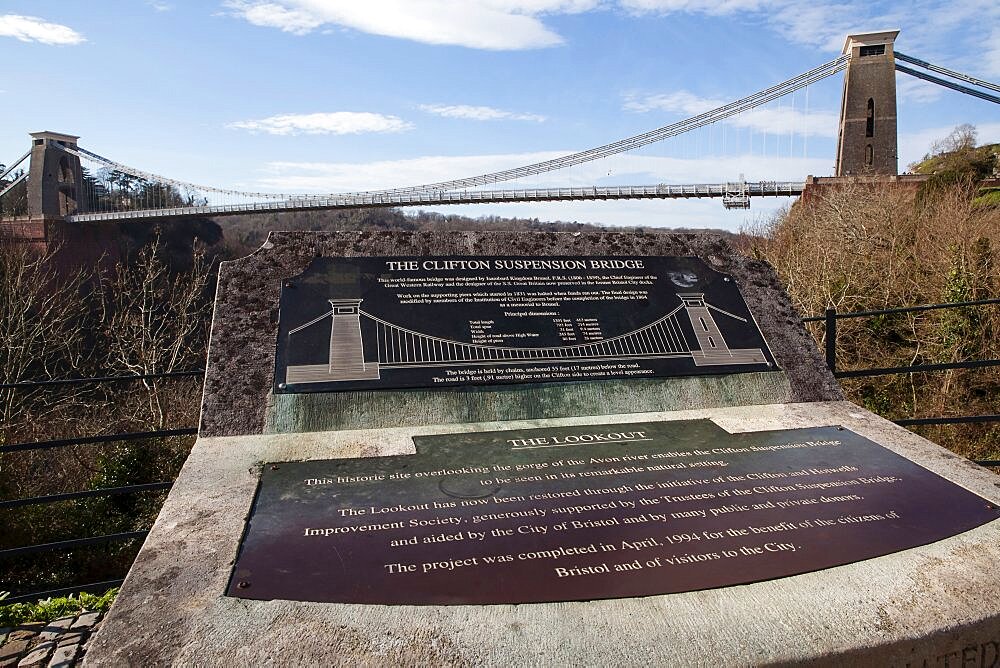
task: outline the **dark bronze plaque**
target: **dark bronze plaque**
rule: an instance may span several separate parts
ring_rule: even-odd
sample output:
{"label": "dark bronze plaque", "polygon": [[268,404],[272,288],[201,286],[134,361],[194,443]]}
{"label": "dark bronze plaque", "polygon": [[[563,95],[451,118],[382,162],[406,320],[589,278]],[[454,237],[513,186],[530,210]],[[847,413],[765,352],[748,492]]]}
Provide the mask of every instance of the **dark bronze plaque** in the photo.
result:
{"label": "dark bronze plaque", "polygon": [[1000,511],[988,501],[850,431],[829,427],[731,435],[705,420],[585,426],[416,437],[416,455],[264,464],[259,489],[227,594],[244,598],[380,604],[477,604],[542,602],[642,596],[727,586],[792,575],[871,558],[940,540],[999,518]]}
{"label": "dark bronze plaque", "polygon": [[633,257],[372,257],[366,258],[317,258],[303,274],[282,283],[274,389],[275,393],[424,387],[445,388],[462,386],[731,373],[774,369],[773,358],[734,281],[695,258]]}

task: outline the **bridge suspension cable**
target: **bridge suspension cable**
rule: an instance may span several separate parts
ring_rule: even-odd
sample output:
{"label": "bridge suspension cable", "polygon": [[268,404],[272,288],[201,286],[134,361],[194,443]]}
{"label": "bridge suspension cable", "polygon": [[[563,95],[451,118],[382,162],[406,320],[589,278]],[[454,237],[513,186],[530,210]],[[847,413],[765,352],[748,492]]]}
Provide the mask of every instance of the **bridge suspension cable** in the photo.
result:
{"label": "bridge suspension cable", "polygon": [[[27,181],[29,177],[29,170],[22,170],[18,171],[18,168],[32,155],[30,150],[13,162],[10,166],[0,169],[0,212],[4,212],[7,207],[3,205],[2,200],[7,194],[12,192],[21,184]],[[21,204],[26,207],[26,200]],[[5,180],[9,177],[11,177],[10,181]]]}
{"label": "bridge suspension cable", "polygon": [[3,170],[0,174],[0,180],[2,180],[15,171],[20,164],[30,157],[31,152],[30,150],[27,152]]}
{"label": "bridge suspension cable", "polygon": [[896,51],[894,55],[896,59],[915,65],[928,70],[970,83],[977,86],[1000,92],[1000,85],[979,79],[942,67],[927,62]]}
{"label": "bridge suspension cable", "polygon": [[[375,323],[378,362],[384,368],[399,368],[407,366],[430,366],[441,363],[456,362],[498,361],[515,362],[539,359],[568,359],[593,360],[611,357],[647,358],[689,356],[692,350],[675,315],[685,306],[681,304],[660,319],[625,334],[586,343],[534,348],[477,344],[447,339],[415,331],[392,323],[364,311],[359,312]],[[332,311],[293,330],[289,334],[305,328],[332,314]]]}
{"label": "bridge suspension cable", "polygon": [[940,78],[933,75],[906,67],[897,63],[895,67],[896,70],[920,79],[928,81],[953,90],[995,103],[1000,104],[1000,97]]}
{"label": "bridge suspension cable", "polygon": [[282,199],[289,196],[284,194],[257,192],[249,192],[205,186],[181,181],[147,172],[121,164],[78,146],[75,150],[58,144],[60,149],[81,159],[85,157],[97,162],[110,169],[127,174],[146,181],[156,182],[189,190],[197,190],[225,195],[232,195],[253,198]]}
{"label": "bridge suspension cable", "polygon": [[156,182],[191,191],[199,191],[246,198],[297,201],[317,199],[389,196],[416,193],[450,191],[486,185],[546,173],[634,150],[708,125],[747,111],[806,87],[841,71],[846,67],[849,57],[845,55],[792,78],[743,98],[692,117],[614,142],[545,161],[471,177],[406,187],[389,189],[323,194],[293,194],[250,192],[204,186],[164,177],[127,166],[82,148],[73,149],[62,147],[69,153],[95,161],[107,168],[150,182]]}
{"label": "bridge suspension cable", "polygon": [[16,178],[9,183],[4,186],[2,190],[0,190],[0,199],[4,196],[10,191],[14,189],[17,185],[24,181],[28,180],[28,172],[24,172]]}
{"label": "bridge suspension cable", "polygon": [[626,152],[711,124],[752,109],[810,85],[845,69],[850,56],[845,55],[776,85],[730,103],[678,122],[607,144],[564,156],[524,166],[461,179],[381,191],[378,193],[392,193],[434,190],[452,190],[495,183],[545,173]]}

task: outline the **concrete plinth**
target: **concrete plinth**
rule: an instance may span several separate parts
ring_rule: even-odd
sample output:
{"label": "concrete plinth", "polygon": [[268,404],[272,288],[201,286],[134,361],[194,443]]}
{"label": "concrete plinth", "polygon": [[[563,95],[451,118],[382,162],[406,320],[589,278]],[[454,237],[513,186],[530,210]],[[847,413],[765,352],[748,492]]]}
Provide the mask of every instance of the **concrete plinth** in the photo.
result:
{"label": "concrete plinth", "polygon": [[254,465],[261,462],[413,453],[413,435],[565,425],[710,418],[730,433],[840,424],[995,503],[1000,503],[1000,478],[848,402],[822,402],[573,418],[308,433],[199,438],[115,604],[87,656],[88,665],[207,664],[227,663],[279,665],[324,664],[349,665],[768,665],[808,662],[812,665],[894,666],[996,666],[1000,660],[1000,586],[996,577],[1000,554],[1000,521],[932,544],[845,566],[765,582],[690,593],[585,602],[471,606],[380,606],[242,600],[223,596],[257,484]]}

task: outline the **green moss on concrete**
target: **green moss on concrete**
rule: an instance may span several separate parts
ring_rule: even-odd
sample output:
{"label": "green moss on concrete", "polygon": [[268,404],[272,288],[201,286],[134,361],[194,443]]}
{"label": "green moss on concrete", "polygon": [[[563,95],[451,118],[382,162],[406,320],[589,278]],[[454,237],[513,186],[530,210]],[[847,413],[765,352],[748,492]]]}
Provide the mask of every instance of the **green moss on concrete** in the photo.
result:
{"label": "green moss on concrete", "polygon": [[419,390],[362,392],[284,394],[270,396],[264,433],[286,433],[510,420],[533,419],[782,403],[791,401],[791,390],[786,374],[770,372],[646,380],[575,383],[552,383],[483,388],[458,388],[446,391]]}

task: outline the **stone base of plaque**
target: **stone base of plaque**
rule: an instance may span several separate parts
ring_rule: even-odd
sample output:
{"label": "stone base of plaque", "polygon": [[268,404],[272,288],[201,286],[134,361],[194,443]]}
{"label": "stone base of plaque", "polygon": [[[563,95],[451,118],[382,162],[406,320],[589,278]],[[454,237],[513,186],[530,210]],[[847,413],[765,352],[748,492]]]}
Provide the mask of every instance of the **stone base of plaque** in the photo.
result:
{"label": "stone base of plaque", "polygon": [[[541,420],[412,426],[368,430],[199,438],[85,660],[91,665],[212,664],[465,665],[757,665],[790,664],[912,667],[961,666],[983,668],[1000,666],[1000,521],[993,521],[934,543],[836,567],[748,584],[666,595],[515,605],[373,605],[246,599],[226,595],[257,488],[259,463],[402,455],[414,452],[413,436],[568,426],[708,419],[730,433],[841,426],[981,497],[988,508],[1000,502],[1000,478],[848,402],[819,402]],[[823,490],[828,497],[852,490]]]}

